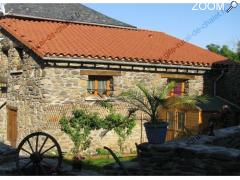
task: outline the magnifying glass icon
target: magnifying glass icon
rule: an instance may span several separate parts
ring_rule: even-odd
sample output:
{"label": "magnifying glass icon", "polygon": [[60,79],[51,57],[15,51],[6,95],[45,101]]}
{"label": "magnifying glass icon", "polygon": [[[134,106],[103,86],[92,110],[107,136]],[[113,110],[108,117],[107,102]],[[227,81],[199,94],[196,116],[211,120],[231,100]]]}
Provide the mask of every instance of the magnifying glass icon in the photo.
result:
{"label": "magnifying glass icon", "polygon": [[227,9],[227,13],[229,13],[232,9],[237,7],[238,5],[239,4],[235,1],[233,1],[230,3],[230,7]]}

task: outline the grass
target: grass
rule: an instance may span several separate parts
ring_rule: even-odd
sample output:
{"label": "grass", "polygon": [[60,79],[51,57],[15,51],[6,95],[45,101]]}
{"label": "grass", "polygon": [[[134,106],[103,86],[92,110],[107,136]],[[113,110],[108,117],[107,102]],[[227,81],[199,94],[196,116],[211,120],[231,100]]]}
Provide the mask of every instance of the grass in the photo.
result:
{"label": "grass", "polygon": [[[111,155],[99,155],[95,156],[89,157],[82,161],[83,165],[83,169],[88,170],[92,170],[96,171],[100,173],[104,173],[104,166],[115,164],[116,162],[112,157]],[[123,157],[119,157],[119,158],[121,162],[130,161],[134,160],[137,157],[134,155],[124,155]],[[71,163],[72,156],[70,155],[64,157],[64,162],[69,163]]]}

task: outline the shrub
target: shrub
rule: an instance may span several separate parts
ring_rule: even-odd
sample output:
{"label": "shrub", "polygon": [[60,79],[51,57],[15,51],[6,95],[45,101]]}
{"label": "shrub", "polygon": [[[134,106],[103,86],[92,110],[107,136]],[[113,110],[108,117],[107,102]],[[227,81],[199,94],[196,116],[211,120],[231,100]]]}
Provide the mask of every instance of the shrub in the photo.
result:
{"label": "shrub", "polygon": [[132,131],[136,124],[136,118],[134,113],[132,112],[127,116],[125,116],[121,114],[116,112],[113,107],[106,102],[105,101],[104,106],[110,110],[110,112],[105,118],[103,124],[103,129],[105,129],[105,134],[103,134],[103,137],[106,133],[107,132],[113,130],[118,136],[118,145],[121,153],[122,151],[123,153],[123,145],[126,139],[132,132]]}
{"label": "shrub", "polygon": [[74,156],[77,157],[79,154],[79,152],[85,150],[90,146],[91,140],[90,134],[92,130],[96,130],[101,128],[101,124],[102,120],[98,115],[97,113],[91,113],[87,112],[84,110],[77,110],[73,111],[73,117],[69,118],[69,119],[65,117],[61,118],[60,122],[61,130],[67,134],[71,139],[74,145],[73,149],[72,150]]}
{"label": "shrub", "polygon": [[109,153],[106,149],[98,148],[97,147],[96,152],[98,155],[109,155]]}

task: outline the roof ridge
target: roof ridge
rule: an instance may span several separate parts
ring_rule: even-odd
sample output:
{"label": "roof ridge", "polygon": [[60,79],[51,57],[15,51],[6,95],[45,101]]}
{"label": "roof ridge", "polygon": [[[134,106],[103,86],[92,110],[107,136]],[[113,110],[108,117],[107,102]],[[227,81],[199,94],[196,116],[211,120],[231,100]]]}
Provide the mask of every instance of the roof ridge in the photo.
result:
{"label": "roof ridge", "polygon": [[54,19],[61,20],[72,20],[80,22],[89,22],[103,24],[121,26],[130,27],[134,27],[134,26],[113,18],[113,17],[108,16],[91,8],[86,5],[79,3],[58,3],[54,2],[50,3],[42,3],[36,2],[34,3],[6,3],[4,4],[5,12],[10,12],[16,14],[30,16]]}
{"label": "roof ridge", "polygon": [[87,22],[81,21],[83,22],[78,21],[64,20],[55,19],[40,17],[25,15],[18,14],[14,13],[10,13],[4,16],[1,17],[5,18],[9,18],[24,19],[35,21],[35,20],[38,21],[36,20],[43,21],[47,21],[63,23],[70,23],[84,25],[88,25],[97,26],[113,28],[125,29],[132,30],[140,30],[136,27],[127,27],[123,26],[111,25],[96,23]]}

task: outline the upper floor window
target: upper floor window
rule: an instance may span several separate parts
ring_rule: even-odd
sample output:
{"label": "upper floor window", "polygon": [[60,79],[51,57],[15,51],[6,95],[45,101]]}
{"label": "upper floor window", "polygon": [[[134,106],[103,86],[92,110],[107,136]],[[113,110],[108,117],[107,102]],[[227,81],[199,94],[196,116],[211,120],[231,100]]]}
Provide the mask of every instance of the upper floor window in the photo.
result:
{"label": "upper floor window", "polygon": [[175,82],[175,86],[170,93],[170,96],[174,96],[175,95],[180,96],[185,94],[186,92],[186,87],[187,83],[186,82],[188,81],[184,80],[174,79],[170,79],[169,82],[173,81]]}
{"label": "upper floor window", "polygon": [[113,94],[113,77],[111,76],[89,76],[88,81],[88,92],[96,96],[98,95],[103,96],[101,95],[110,96]]}

